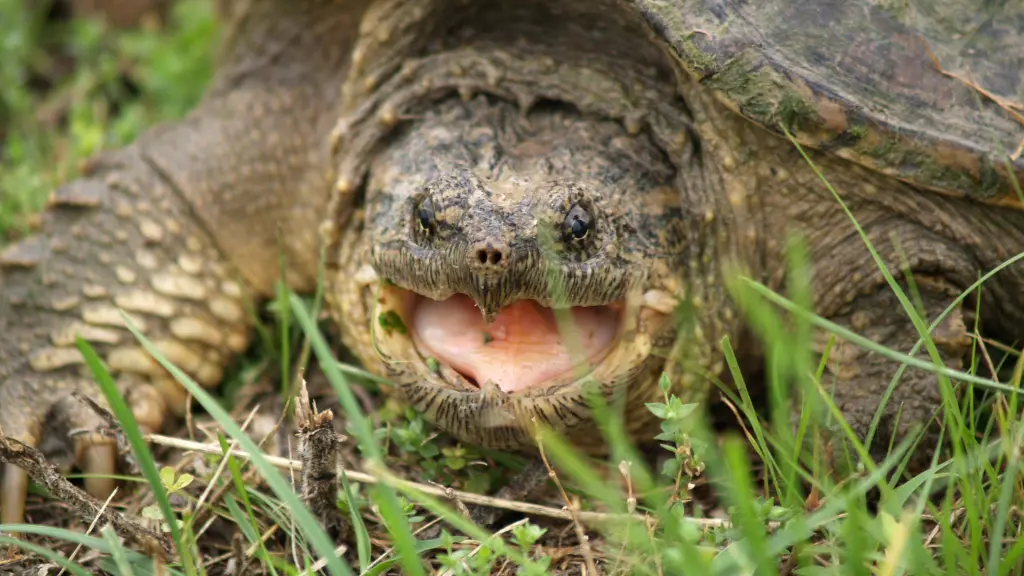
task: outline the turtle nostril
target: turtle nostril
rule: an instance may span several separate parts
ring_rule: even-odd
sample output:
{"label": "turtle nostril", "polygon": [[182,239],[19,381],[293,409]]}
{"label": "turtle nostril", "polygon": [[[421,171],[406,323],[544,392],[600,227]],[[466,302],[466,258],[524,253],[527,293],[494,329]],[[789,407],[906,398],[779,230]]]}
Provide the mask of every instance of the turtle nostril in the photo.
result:
{"label": "turtle nostril", "polygon": [[494,267],[504,265],[505,257],[505,250],[503,246],[496,247],[488,243],[477,248],[472,252],[476,263],[481,266],[486,267]]}

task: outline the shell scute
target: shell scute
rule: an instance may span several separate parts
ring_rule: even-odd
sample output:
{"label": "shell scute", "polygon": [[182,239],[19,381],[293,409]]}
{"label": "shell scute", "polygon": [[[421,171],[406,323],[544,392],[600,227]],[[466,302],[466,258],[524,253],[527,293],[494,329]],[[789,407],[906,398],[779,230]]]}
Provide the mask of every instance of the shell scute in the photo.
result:
{"label": "shell scute", "polygon": [[638,5],[654,29],[687,72],[728,107],[775,133],[791,132],[800,144],[826,151],[923,188],[1024,210],[1024,91],[1024,3],[953,0],[937,4],[929,0],[770,0],[763,2],[712,0],[637,0]]}

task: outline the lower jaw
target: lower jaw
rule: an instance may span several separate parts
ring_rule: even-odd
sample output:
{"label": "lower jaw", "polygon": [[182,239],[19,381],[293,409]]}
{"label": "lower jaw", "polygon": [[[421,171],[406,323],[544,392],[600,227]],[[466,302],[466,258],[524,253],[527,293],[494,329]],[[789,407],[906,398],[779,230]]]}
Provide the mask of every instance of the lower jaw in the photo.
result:
{"label": "lower jaw", "polygon": [[670,315],[642,305],[643,299],[641,292],[628,294],[623,304],[620,335],[605,357],[583,377],[575,373],[547,386],[510,394],[503,393],[495,386],[477,387],[448,366],[438,365],[432,370],[414,342],[407,326],[393,327],[386,318],[407,318],[413,294],[387,284],[364,290],[362,302],[370,316],[370,340],[373,349],[363,361],[382,363],[398,394],[417,412],[434,425],[459,440],[496,450],[531,451],[536,447],[536,424],[541,421],[583,451],[597,455],[608,449],[590,411],[587,391],[596,383],[606,394],[628,389],[630,417],[625,421],[629,436],[647,429],[645,402],[656,401],[658,394],[657,378],[664,366],[664,360],[652,354],[655,338],[670,327]]}

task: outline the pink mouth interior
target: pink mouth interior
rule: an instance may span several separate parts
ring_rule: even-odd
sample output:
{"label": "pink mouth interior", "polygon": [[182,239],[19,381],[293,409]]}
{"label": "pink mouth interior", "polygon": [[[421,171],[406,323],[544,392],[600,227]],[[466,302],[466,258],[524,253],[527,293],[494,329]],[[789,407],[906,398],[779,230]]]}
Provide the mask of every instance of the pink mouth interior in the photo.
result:
{"label": "pink mouth interior", "polygon": [[620,315],[615,306],[573,307],[571,313],[569,348],[559,329],[553,310],[532,301],[519,301],[503,308],[491,324],[485,324],[482,314],[471,299],[463,295],[456,295],[442,302],[419,296],[412,318],[412,334],[416,345],[423,356],[431,356],[481,385],[491,380],[504,392],[517,392],[539,387],[585,362],[597,363],[607,355],[615,341],[619,329]]}

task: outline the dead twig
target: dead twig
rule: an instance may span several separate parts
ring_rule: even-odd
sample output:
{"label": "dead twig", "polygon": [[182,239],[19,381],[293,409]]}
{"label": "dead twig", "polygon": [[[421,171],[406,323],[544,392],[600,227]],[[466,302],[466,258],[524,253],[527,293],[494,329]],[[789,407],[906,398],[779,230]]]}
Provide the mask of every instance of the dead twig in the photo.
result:
{"label": "dead twig", "polygon": [[67,480],[54,465],[50,464],[40,452],[20,441],[4,436],[0,433],[0,462],[13,464],[25,470],[33,481],[42,486],[56,498],[65,503],[85,522],[91,522],[98,518],[111,525],[128,540],[138,544],[145,554],[156,557],[166,562],[172,553],[173,549],[168,538],[149,529],[116,511],[105,507],[102,503]]}
{"label": "dead twig", "polygon": [[430,481],[430,485],[437,487],[443,490],[446,498],[452,502],[459,514],[465,518],[472,518],[472,514],[470,510],[466,505],[459,497],[456,490],[438,483]]}
{"label": "dead twig", "polygon": [[562,485],[555,471],[551,466],[548,460],[541,435],[538,433],[536,440],[539,453],[550,478],[556,486],[564,501],[572,522],[588,572],[596,576],[600,574],[597,569],[588,537],[578,517],[578,501],[571,500]]}
{"label": "dead twig", "polygon": [[[321,570],[327,565],[327,560],[322,558],[316,562],[307,570],[301,573],[300,576],[311,576],[318,573]],[[337,547],[334,551],[334,555],[340,558],[344,557],[348,550],[347,545],[343,544]]]}
{"label": "dead twig", "polygon": [[[384,478],[353,470],[346,470],[346,474],[351,481],[367,484],[375,484],[386,482],[394,485],[407,487],[432,496],[448,498],[453,494],[465,503],[504,509],[524,514],[563,520],[572,520],[565,510],[535,504],[504,499],[468,492],[443,488],[410,481],[395,477]],[[210,454],[223,454],[221,449],[218,445],[200,443],[163,435],[151,434],[145,437],[150,442],[158,445]],[[618,523],[629,520],[650,523],[654,521],[639,514],[606,513],[587,511],[578,511],[577,516],[584,522],[601,524]],[[285,469],[302,470],[302,462],[265,454],[265,459],[274,466]],[[732,524],[726,520],[711,518],[690,518],[689,521],[704,528],[729,528]],[[247,461],[251,459],[247,452],[240,450],[232,450],[233,455]],[[772,529],[779,527],[779,522],[771,522],[768,527]]]}
{"label": "dead twig", "polygon": [[244,537],[241,532],[236,532],[233,536],[231,542],[231,550],[230,554],[231,560],[234,564],[234,569],[233,574],[240,576],[246,574],[249,558],[244,552]]}
{"label": "dead twig", "polygon": [[[217,480],[223,473],[228,463],[228,459],[226,456],[221,458],[217,468],[207,482],[207,486],[201,494],[193,508],[196,512],[196,519],[200,515],[207,500],[214,502],[218,501],[224,490],[233,485],[227,481],[216,493],[211,499],[210,494],[217,486]],[[202,537],[218,517],[217,515],[211,513],[211,517],[200,529],[196,534],[196,540]],[[246,431],[252,420],[259,410],[258,404],[250,412],[247,418],[241,425],[241,430]],[[237,447],[237,440],[232,439],[229,450]]]}
{"label": "dead twig", "polygon": [[[85,535],[91,535],[100,518],[100,515],[96,515],[86,530]],[[116,487],[110,494],[102,506],[101,511],[105,510],[116,495],[118,491]],[[69,562],[73,562],[83,546],[83,544],[79,543],[68,558]],[[56,576],[62,576],[66,571],[66,567],[62,567],[61,571]]]}
{"label": "dead twig", "polygon": [[1024,104],[1020,104],[1008,101],[991,92],[972,80],[964,77],[954,72],[949,71],[943,68],[937,57],[931,49],[928,43],[922,38],[923,43],[928,56],[939,73],[943,75],[957,80],[981,94],[990,100],[1009,114],[1020,123],[1024,125],[1024,115],[1018,110],[1024,110]]}
{"label": "dead twig", "polygon": [[302,463],[301,496],[308,506],[317,516],[325,530],[335,539],[347,539],[351,526],[336,504],[338,489],[338,450],[344,438],[337,434],[333,427],[333,413],[330,409],[318,412],[315,405],[310,399],[305,378],[299,373],[299,396],[295,414],[298,431],[297,435],[300,441],[299,452]]}
{"label": "dead twig", "polygon": [[70,436],[81,434],[95,433],[105,438],[115,440],[119,456],[126,465],[125,472],[130,475],[141,475],[141,470],[135,458],[129,442],[117,418],[108,410],[100,405],[95,400],[75,391],[72,396],[91,410],[103,421],[104,425],[93,430],[77,430],[71,431]]}

